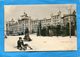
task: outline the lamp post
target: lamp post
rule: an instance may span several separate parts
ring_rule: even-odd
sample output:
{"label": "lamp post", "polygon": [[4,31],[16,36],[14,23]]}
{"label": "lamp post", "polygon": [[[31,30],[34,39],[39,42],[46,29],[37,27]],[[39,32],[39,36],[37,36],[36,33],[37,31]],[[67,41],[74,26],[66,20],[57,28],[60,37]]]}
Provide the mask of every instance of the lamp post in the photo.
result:
{"label": "lamp post", "polygon": [[[69,16],[69,35],[71,39],[71,17],[72,16]],[[68,8],[69,14],[71,15],[71,9],[72,6],[70,6],[69,10]]]}

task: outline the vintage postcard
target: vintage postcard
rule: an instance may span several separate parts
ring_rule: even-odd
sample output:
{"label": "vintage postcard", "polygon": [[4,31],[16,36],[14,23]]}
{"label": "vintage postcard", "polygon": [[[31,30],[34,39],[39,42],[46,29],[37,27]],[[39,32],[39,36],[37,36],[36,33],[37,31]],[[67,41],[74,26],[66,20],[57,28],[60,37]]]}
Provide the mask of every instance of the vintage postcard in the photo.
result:
{"label": "vintage postcard", "polygon": [[35,5],[4,5],[4,27],[5,27],[4,31],[5,35],[4,42],[4,51],[10,52],[15,51],[20,51],[18,52],[23,51],[70,51],[77,50],[77,34],[76,29],[77,31],[76,26],[76,4],[39,4]]}

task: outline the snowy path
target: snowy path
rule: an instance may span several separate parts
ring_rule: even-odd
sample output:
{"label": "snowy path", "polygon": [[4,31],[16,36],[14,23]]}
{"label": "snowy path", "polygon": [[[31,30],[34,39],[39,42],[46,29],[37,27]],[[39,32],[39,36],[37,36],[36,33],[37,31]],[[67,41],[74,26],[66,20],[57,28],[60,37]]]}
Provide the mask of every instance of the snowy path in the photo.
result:
{"label": "snowy path", "polygon": [[[27,43],[34,49],[32,50],[28,49],[25,51],[61,51],[66,50],[64,51],[69,50],[76,50],[77,49],[77,45],[76,47],[77,43],[77,38],[74,36],[71,37],[73,38],[65,37],[60,37],[62,36],[56,37],[57,36],[50,37],[46,37],[38,36],[38,37],[35,35],[30,35],[30,36],[32,40],[33,41]],[[18,39],[20,36],[8,36],[7,40],[6,38],[5,41],[5,51],[21,51],[16,48],[17,43],[16,45],[16,43]],[[23,37],[22,35],[21,37]]]}

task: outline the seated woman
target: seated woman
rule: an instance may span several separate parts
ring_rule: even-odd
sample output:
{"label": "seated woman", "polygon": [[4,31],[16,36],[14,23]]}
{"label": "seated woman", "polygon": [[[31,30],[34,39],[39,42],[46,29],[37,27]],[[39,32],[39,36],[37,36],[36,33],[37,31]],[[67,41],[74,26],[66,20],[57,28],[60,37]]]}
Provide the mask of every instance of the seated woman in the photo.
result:
{"label": "seated woman", "polygon": [[25,29],[25,33],[24,40],[27,41],[32,41],[32,40],[29,35],[29,29],[27,28]]}

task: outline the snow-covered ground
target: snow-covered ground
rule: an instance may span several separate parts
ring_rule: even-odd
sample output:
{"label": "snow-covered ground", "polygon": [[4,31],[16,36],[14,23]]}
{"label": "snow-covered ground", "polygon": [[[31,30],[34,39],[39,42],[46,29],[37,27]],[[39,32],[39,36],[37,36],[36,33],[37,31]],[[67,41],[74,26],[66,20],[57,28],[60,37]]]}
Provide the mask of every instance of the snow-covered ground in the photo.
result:
{"label": "snow-covered ground", "polygon": [[[74,36],[73,35],[70,39],[69,36],[67,37],[58,36],[60,37],[52,36],[54,37],[48,37],[44,36],[46,37],[40,36],[37,37],[35,34],[31,34],[30,36],[32,40],[31,42],[27,42],[33,49],[34,50],[30,50],[29,48],[25,51],[61,51],[72,50],[76,50],[77,48],[77,38]],[[16,46],[18,44],[16,44],[19,37],[23,37],[21,38],[25,37],[23,35],[21,36],[6,36],[9,38],[5,39],[4,43],[5,42],[4,46],[6,47],[4,47],[5,51],[21,51],[17,49]],[[22,51],[23,51],[23,50],[22,49]]]}

